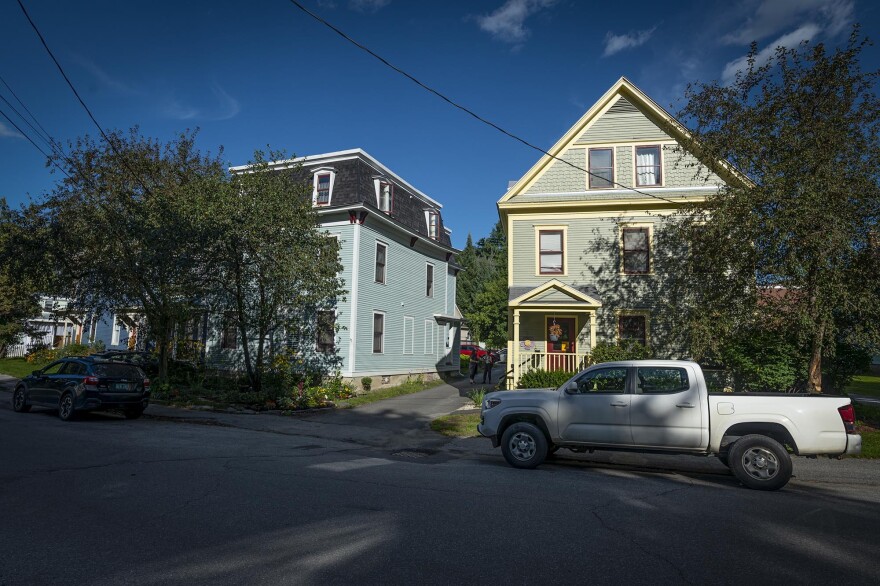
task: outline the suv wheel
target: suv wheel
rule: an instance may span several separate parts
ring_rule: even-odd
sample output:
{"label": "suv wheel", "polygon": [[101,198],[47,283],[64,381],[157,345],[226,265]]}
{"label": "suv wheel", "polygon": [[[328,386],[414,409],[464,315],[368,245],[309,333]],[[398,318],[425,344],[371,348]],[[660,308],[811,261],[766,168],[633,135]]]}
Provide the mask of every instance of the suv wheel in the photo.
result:
{"label": "suv wheel", "polygon": [[777,490],[783,487],[790,479],[792,475],[792,463],[789,455],[785,448],[777,441],[769,437],[757,434],[744,436],[734,443],[728,453],[730,467],[735,476],[747,487],[760,490]]}
{"label": "suv wheel", "polygon": [[27,402],[25,388],[24,386],[18,386],[13,395],[12,403],[14,411],[23,413],[29,411],[31,407]]}
{"label": "suv wheel", "polygon": [[501,446],[503,455],[510,465],[519,468],[529,469],[534,468],[543,463],[546,458],[548,450],[548,442],[542,431],[532,423],[518,422],[509,426],[502,435]]}
{"label": "suv wheel", "polygon": [[64,421],[72,421],[75,417],[74,398],[73,393],[68,391],[63,395],[59,404],[58,414],[60,419]]}

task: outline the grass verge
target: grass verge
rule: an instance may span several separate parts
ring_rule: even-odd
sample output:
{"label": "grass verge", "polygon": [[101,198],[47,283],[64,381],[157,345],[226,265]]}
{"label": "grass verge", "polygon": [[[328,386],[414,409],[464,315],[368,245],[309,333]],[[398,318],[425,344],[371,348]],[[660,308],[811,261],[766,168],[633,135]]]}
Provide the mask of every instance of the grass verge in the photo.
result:
{"label": "grass verge", "polygon": [[442,416],[432,421],[430,425],[431,429],[448,437],[480,437],[477,428],[480,418],[480,413],[453,413],[453,414]]}
{"label": "grass verge", "polygon": [[442,384],[443,380],[438,380],[425,382],[421,382],[417,381],[408,381],[400,385],[386,388],[372,390],[364,394],[353,397],[345,400],[339,404],[339,408],[351,408],[394,397],[416,393]]}
{"label": "grass verge", "polygon": [[28,363],[25,358],[4,358],[0,360],[0,374],[6,374],[20,379],[31,374],[32,371],[42,368],[46,363]]}
{"label": "grass verge", "polygon": [[880,397],[880,375],[868,374],[862,374],[854,377],[850,385],[846,388],[846,392],[869,396]]}
{"label": "grass verge", "polygon": [[858,457],[870,459],[876,459],[880,458],[880,407],[869,405],[856,404],[854,407],[856,415],[856,431],[862,435],[862,453]]}

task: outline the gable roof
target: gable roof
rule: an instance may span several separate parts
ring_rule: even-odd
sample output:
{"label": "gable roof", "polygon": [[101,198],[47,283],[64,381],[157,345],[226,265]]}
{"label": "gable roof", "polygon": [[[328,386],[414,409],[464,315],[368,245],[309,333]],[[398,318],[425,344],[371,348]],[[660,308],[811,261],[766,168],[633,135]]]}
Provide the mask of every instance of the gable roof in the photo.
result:
{"label": "gable roof", "polygon": [[[544,305],[575,304],[585,304],[597,307],[602,305],[597,291],[594,287],[584,286],[570,286],[557,279],[552,279],[536,287],[518,286],[509,288],[509,306],[514,306],[532,303]],[[562,294],[549,299],[545,294],[549,292],[554,292]]]}
{"label": "gable roof", "polygon": [[[678,142],[693,143],[693,137],[686,127],[624,76],[622,77],[595,103],[583,115],[534,165],[517,181],[513,183],[497,204],[502,204],[524,191],[527,185],[550,164],[561,158],[563,153],[582,136],[587,128],[602,115],[610,111],[628,112],[643,111],[665,132]],[[715,170],[725,181],[750,184],[750,180],[726,161],[720,161]],[[692,152],[696,156],[702,160],[699,152]]]}

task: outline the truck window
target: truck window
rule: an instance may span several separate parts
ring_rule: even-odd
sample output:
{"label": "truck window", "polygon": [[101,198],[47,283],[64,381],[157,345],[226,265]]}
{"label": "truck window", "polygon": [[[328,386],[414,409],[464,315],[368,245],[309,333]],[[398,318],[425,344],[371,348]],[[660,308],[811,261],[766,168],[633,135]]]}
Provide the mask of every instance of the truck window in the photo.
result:
{"label": "truck window", "polygon": [[605,368],[588,372],[576,380],[579,394],[598,393],[625,393],[627,368]]}
{"label": "truck window", "polygon": [[636,390],[637,394],[657,394],[678,393],[689,389],[690,387],[688,376],[686,370],[682,368],[664,367],[641,367],[637,369]]}

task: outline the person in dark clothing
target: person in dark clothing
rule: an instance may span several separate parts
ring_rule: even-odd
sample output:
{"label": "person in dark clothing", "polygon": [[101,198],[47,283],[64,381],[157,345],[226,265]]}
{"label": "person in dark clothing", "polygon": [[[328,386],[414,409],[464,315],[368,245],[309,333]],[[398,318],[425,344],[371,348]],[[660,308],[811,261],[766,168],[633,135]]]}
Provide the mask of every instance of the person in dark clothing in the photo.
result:
{"label": "person in dark clothing", "polygon": [[478,351],[475,346],[471,351],[469,366],[469,377],[471,384],[475,383],[475,378],[478,372],[479,362]]}
{"label": "person in dark clothing", "polygon": [[495,358],[493,352],[487,352],[483,358],[483,384],[489,383],[491,384],[492,369],[495,362]]}

